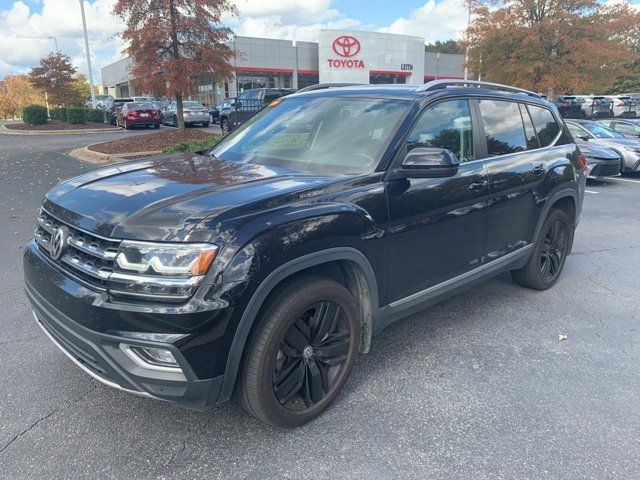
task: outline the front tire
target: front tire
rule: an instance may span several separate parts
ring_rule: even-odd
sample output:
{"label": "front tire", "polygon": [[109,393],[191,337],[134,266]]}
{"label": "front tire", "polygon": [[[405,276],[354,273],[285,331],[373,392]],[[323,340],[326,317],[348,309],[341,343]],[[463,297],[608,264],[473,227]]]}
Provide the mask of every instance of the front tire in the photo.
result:
{"label": "front tire", "polygon": [[552,209],[544,223],[530,259],[524,267],[518,270],[512,270],[511,275],[515,282],[528,288],[539,290],[545,290],[553,286],[557,281],[563,269],[566,259],[571,247],[573,234],[572,225],[568,217],[564,211],[557,209]]}
{"label": "front tire", "polygon": [[305,424],[323,412],[340,393],[354,365],[359,349],[360,325],[359,310],[350,292],[342,285],[327,278],[316,276],[302,276],[285,284],[272,293],[256,322],[257,327],[251,336],[241,364],[236,389],[236,396],[245,410],[264,422],[277,427],[291,428]]}

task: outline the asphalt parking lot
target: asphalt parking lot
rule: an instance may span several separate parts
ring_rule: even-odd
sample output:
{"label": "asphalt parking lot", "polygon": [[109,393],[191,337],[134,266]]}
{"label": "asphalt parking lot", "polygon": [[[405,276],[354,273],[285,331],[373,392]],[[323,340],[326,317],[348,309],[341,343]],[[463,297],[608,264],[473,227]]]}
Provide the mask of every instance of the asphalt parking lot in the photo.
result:
{"label": "asphalt parking lot", "polygon": [[[560,282],[551,291],[537,292],[518,288],[507,274],[391,326],[374,340],[371,353],[361,358],[343,394],[325,414],[307,426],[293,431],[275,430],[256,421],[231,402],[202,414],[116,391],[95,382],[69,361],[35,325],[22,286],[22,247],[32,235],[36,214],[44,193],[59,180],[95,167],[65,156],[66,150],[103,140],[106,134],[91,135],[24,137],[0,135],[0,324],[0,478],[294,478],[317,479],[367,478],[574,479],[640,478],[640,311],[638,307],[640,283],[640,175],[590,183],[574,247]],[[109,134],[108,140],[132,132]]]}

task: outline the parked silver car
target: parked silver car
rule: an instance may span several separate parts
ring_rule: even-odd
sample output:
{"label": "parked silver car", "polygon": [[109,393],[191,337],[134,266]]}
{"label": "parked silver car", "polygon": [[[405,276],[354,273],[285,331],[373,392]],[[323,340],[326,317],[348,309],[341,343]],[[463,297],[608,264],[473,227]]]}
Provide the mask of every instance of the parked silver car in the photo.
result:
{"label": "parked silver car", "polygon": [[621,164],[620,169],[621,174],[627,171],[636,171],[640,170],[640,141],[625,138],[620,134],[595,121],[581,120],[566,120],[565,122],[575,140],[579,144],[600,145],[609,147],[616,151],[624,160]]}
{"label": "parked silver car", "polygon": [[640,119],[612,119],[610,120],[600,120],[597,122],[608,128],[622,135],[626,138],[640,140]]}
{"label": "parked silver car", "polygon": [[[183,111],[185,126],[200,124],[204,127],[208,127],[210,123],[209,110],[205,106],[198,102],[192,101],[183,101]],[[166,125],[178,126],[177,115],[177,102],[174,101],[162,111],[162,123]]]}
{"label": "parked silver car", "polygon": [[583,144],[578,147],[587,160],[587,177],[593,179],[597,179],[602,177],[615,176],[619,174],[622,160],[621,156],[616,151],[609,147]]}

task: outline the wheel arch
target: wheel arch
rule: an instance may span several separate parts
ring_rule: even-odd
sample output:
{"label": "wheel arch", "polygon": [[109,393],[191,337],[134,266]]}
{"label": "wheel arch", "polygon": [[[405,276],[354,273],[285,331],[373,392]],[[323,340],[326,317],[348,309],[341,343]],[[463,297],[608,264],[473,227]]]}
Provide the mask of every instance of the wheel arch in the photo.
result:
{"label": "wheel arch", "polygon": [[[223,383],[217,401],[218,403],[226,401],[231,397],[235,384],[239,366],[246,347],[249,335],[263,306],[271,293],[280,285],[295,276],[304,273],[319,274],[336,280],[343,284],[355,297],[361,314],[361,352],[367,352],[371,342],[373,327],[379,313],[378,288],[373,270],[369,262],[362,252],[352,247],[335,247],[299,257],[282,265],[269,274],[260,284],[252,296],[243,313],[233,339],[225,370]],[[339,271],[344,276],[340,279]]]}
{"label": "wheel arch", "polygon": [[573,230],[577,226],[578,204],[578,195],[575,189],[570,188],[566,188],[552,194],[548,199],[542,212],[538,220],[532,241],[534,245],[537,241],[544,223],[550,211],[554,208],[560,208],[568,215],[572,223]]}

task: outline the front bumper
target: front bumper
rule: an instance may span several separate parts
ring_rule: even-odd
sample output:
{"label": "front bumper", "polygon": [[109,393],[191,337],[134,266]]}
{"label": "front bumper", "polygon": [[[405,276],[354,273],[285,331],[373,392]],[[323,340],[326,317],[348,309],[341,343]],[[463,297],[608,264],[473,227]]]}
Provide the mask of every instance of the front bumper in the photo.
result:
{"label": "front bumper", "polygon": [[[84,371],[106,385],[136,394],[172,402],[189,409],[204,410],[217,403],[229,354],[229,348],[235,327],[232,307],[213,302],[208,310],[199,310],[195,302],[176,307],[166,305],[137,307],[109,302],[107,293],[95,291],[67,276],[41,252],[35,243],[31,242],[24,251],[25,290],[38,324],[55,344]],[[182,371],[161,371],[145,368],[128,356],[126,346],[162,348],[171,352]]]}
{"label": "front bumper", "polygon": [[596,160],[588,159],[587,172],[587,177],[594,178],[608,176],[614,176],[619,174],[620,168],[620,160]]}
{"label": "front bumper", "polygon": [[[114,335],[97,333],[79,325],[48,302],[27,284],[26,291],[33,308],[33,314],[39,326],[58,348],[79,367],[95,379],[108,386],[138,395],[172,402],[191,409],[204,410],[216,403],[218,393],[222,385],[223,376],[205,380],[198,380],[177,347],[167,343],[135,340]],[[160,347],[170,350],[182,368],[184,373],[173,373],[149,370],[139,366],[126,355],[119,346],[124,343],[133,346],[149,346]]]}

